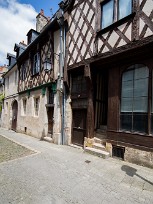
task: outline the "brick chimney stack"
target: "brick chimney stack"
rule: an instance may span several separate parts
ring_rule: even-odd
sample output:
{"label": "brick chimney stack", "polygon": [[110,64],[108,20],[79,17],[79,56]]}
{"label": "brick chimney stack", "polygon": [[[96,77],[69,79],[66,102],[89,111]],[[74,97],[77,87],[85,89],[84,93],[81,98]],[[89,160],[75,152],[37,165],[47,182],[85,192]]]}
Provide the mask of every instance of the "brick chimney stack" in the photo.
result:
{"label": "brick chimney stack", "polygon": [[48,18],[44,15],[44,11],[42,8],[40,12],[36,17],[36,30],[37,32],[41,32],[44,26],[48,23]]}

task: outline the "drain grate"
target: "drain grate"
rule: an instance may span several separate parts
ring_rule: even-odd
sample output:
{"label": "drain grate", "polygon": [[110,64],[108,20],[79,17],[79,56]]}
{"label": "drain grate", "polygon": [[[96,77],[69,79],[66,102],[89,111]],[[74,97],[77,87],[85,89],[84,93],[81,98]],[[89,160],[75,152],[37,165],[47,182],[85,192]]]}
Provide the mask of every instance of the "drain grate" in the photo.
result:
{"label": "drain grate", "polygon": [[120,159],[124,160],[124,158],[125,148],[123,147],[113,145],[112,154],[113,157],[116,157]]}

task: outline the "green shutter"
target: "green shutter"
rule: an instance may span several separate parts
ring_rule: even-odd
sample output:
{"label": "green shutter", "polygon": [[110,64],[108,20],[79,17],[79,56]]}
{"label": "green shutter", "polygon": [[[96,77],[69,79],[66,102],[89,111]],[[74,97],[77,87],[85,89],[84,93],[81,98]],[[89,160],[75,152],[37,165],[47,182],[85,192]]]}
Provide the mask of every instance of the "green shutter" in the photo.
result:
{"label": "green shutter", "polygon": [[44,96],[46,92],[46,87],[42,87],[42,95]]}
{"label": "green shutter", "polygon": [[52,90],[55,95],[57,88],[57,84],[56,83],[52,83]]}

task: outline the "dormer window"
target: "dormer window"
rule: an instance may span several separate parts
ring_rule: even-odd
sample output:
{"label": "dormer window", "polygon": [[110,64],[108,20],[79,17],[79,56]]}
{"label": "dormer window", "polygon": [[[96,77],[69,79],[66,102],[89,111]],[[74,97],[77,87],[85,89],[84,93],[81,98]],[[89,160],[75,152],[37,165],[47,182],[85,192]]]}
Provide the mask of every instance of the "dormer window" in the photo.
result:
{"label": "dormer window", "polygon": [[103,3],[101,5],[101,10],[102,14],[101,17],[102,17],[101,21],[101,25],[102,29],[107,27],[117,21],[124,18],[132,13],[132,0],[105,0],[107,1],[103,1]]}
{"label": "dormer window", "polygon": [[37,53],[33,55],[33,59],[32,68],[32,75],[34,75],[38,73],[39,73],[40,69],[40,57],[39,53]]}

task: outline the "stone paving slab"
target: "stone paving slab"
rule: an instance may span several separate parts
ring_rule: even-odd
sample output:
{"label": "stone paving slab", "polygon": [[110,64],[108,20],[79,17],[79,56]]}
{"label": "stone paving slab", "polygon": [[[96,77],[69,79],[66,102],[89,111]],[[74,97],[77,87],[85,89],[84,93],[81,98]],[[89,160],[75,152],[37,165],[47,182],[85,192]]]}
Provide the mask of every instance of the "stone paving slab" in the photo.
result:
{"label": "stone paving slab", "polygon": [[10,203],[15,204],[63,204],[67,203],[80,204],[130,204],[143,203],[153,204],[153,170],[118,160],[110,158],[106,160],[84,153],[82,149],[73,148],[68,146],[59,146],[36,139],[23,134],[15,133],[12,131],[8,131],[4,129],[0,129],[0,134],[3,134],[17,142],[38,152],[39,153],[0,164],[0,204],[6,204]]}

